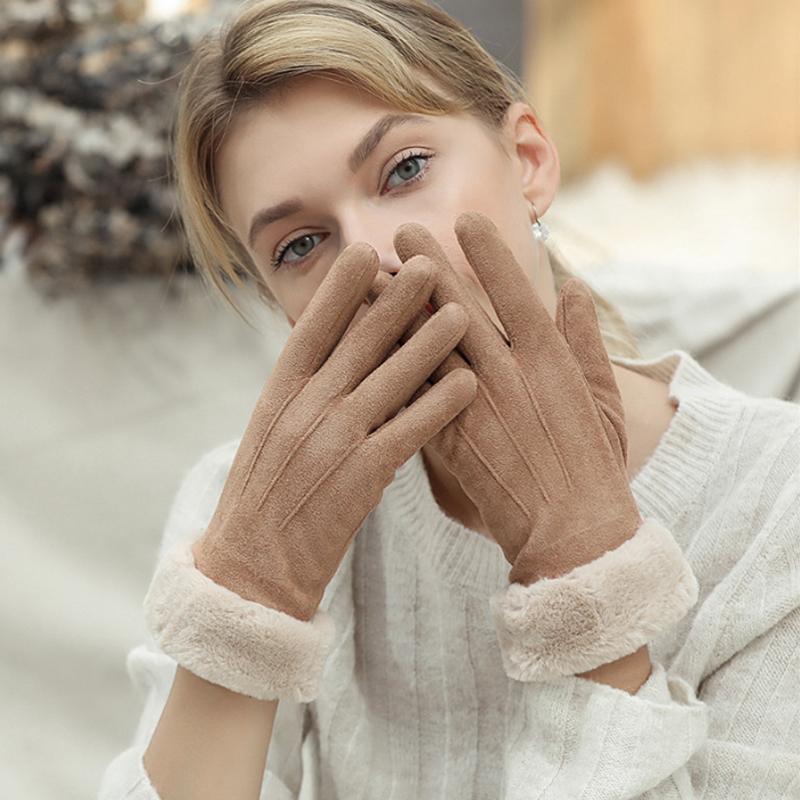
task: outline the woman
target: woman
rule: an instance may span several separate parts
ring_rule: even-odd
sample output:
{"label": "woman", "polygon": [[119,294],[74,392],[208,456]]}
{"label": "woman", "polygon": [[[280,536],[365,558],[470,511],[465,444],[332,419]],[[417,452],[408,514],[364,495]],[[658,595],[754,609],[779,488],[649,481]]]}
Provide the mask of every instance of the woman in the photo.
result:
{"label": "woman", "polygon": [[253,2],[198,49],[181,83],[174,158],[182,215],[195,261],[219,289],[244,270],[265,302],[286,315],[293,330],[242,437],[210,452],[189,472],[174,501],[144,609],[153,639],[129,654],[130,674],[149,693],[135,740],[106,770],[100,798],[331,798],[335,797],[668,798],[788,797],[800,790],[800,558],[800,409],[783,401],[751,398],[719,382],[682,349],[643,360],[618,313],[561,265],[539,222],[559,187],[558,155],[521,88],[456,21],[431,5],[396,0]]}

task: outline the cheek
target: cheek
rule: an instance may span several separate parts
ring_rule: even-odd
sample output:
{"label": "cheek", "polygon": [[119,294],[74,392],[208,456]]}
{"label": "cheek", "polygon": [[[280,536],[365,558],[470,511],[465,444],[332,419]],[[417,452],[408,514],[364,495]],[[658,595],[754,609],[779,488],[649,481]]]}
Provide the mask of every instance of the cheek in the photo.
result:
{"label": "cheek", "polygon": [[280,300],[280,304],[281,308],[289,324],[293,328],[305,309],[307,302],[294,299],[287,301]]}
{"label": "cheek", "polygon": [[[283,285],[272,290],[278,300],[285,315],[294,328],[292,320],[296,321],[300,318],[323,282],[327,272],[323,269],[316,269],[316,264],[314,269],[304,274],[299,274],[285,280]],[[350,326],[364,315],[368,307],[365,300],[361,305],[351,321]]]}
{"label": "cheek", "polygon": [[289,286],[287,281],[285,285],[276,286],[270,287],[290,325],[293,328],[296,322],[300,317],[311,300],[316,287],[306,283],[299,285],[295,282],[295,285]]}

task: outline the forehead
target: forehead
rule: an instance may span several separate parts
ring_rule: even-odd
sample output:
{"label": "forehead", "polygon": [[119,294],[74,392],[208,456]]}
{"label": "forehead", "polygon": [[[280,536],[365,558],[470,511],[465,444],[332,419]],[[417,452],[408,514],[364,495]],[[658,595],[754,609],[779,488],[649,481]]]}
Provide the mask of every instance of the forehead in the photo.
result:
{"label": "forehead", "polygon": [[236,111],[225,135],[222,146],[215,157],[219,172],[234,164],[240,151],[250,148],[263,151],[263,146],[268,140],[276,147],[280,145],[296,146],[318,143],[323,148],[327,142],[340,138],[338,134],[360,129],[365,122],[394,109],[357,87],[314,76],[302,76],[270,91],[268,95],[252,103],[244,110]]}
{"label": "forehead", "polygon": [[[357,87],[314,76],[302,76],[275,90],[243,111],[236,113],[215,159],[215,170],[218,175],[234,170],[244,162],[251,161],[253,156],[267,158],[278,152],[285,156],[302,152],[307,154],[339,152],[343,146],[352,146],[371,123],[384,114],[400,111]],[[454,115],[439,117],[431,115],[432,121],[445,125]]]}
{"label": "forehead", "polygon": [[[399,111],[357,87],[316,76],[301,76],[282,86],[234,117],[215,159],[215,177],[222,204],[230,221],[242,238],[253,212],[264,205],[280,202],[291,197],[319,193],[322,182],[334,188],[354,179],[346,161],[352,148],[376,120],[385,114]],[[480,127],[473,118],[464,114],[426,115],[431,122],[425,128],[427,136],[435,131],[444,139],[463,142],[479,134]]]}

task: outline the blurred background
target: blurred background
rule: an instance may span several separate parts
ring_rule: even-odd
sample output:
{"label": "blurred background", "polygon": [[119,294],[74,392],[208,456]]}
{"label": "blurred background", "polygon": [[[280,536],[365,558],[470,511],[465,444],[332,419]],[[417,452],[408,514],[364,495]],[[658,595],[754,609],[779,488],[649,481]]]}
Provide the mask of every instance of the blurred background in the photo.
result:
{"label": "blurred background", "polygon": [[[177,78],[194,42],[238,3],[207,0],[3,0],[0,9],[0,531],[2,539],[0,797],[30,800],[94,797],[103,770],[134,734],[142,700],[126,674],[125,653],[143,638],[142,601],[152,572],[166,514],[182,476],[204,451],[240,435],[290,328],[241,290],[231,289],[253,321],[249,326],[205,288],[184,255],[167,175],[167,142]],[[794,0],[495,0],[438,2],[468,26],[494,56],[523,78],[542,123],[561,155],[563,186],[545,219],[572,268],[620,308],[647,356],[678,346],[689,351],[714,375],[748,393],[800,402],[800,5]]]}

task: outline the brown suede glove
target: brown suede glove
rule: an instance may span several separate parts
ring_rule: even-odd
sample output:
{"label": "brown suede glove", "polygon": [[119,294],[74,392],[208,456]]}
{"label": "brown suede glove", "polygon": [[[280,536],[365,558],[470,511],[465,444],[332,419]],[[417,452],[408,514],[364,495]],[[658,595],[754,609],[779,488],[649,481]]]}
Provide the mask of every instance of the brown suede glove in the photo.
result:
{"label": "brown suede glove", "polygon": [[376,251],[358,242],[343,251],[299,319],[259,399],[235,457],[218,506],[205,532],[193,548],[197,567],[213,580],[242,596],[306,621],[312,617],[354,534],[403,463],[473,399],[477,381],[469,370],[455,370],[432,397],[427,395],[391,419],[461,338],[468,322],[465,311],[455,303],[447,304],[402,347],[384,362],[389,350],[427,301],[433,288],[433,267],[425,256],[409,261],[366,315],[339,341],[361,303],[379,268]]}
{"label": "brown suede glove", "polygon": [[380,262],[374,248],[360,241],[347,247],[336,260],[296,324],[258,400],[233,461],[213,517],[188,554],[182,542],[155,580],[147,599],[148,622],[165,650],[198,675],[252,696],[271,697],[290,690],[306,700],[313,694],[330,631],[313,629],[326,615],[315,615],[325,589],[356,532],[400,467],[475,397],[476,378],[469,369],[455,369],[422,397],[399,411],[463,335],[468,317],[458,303],[447,303],[395,352],[394,345],[428,300],[434,284],[433,265],[424,255],[409,260],[366,314],[344,334],[377,274]]}
{"label": "brown suede glove", "polygon": [[[442,380],[452,370],[470,367],[479,378],[476,400],[430,441],[432,446],[475,505],[511,565],[509,593],[492,599],[508,673],[523,680],[585,671],[637,650],[651,635],[680,619],[696,600],[697,583],[672,536],[653,520],[642,521],[626,475],[627,442],[623,406],[603,342],[590,290],[578,277],[565,281],[558,297],[555,324],[492,221],[478,212],[460,214],[454,226],[458,241],[493,305],[511,342],[505,339],[452,268],[438,242],[418,223],[400,225],[393,241],[402,260],[425,254],[437,265],[437,281],[431,297],[435,306],[458,300],[470,314],[470,325],[454,352],[433,373],[432,380]],[[410,327],[410,334],[426,322],[424,310]],[[537,258],[548,259],[546,246],[537,240]],[[375,284],[370,297],[379,297],[385,278]],[[426,396],[429,382],[415,396]]]}

